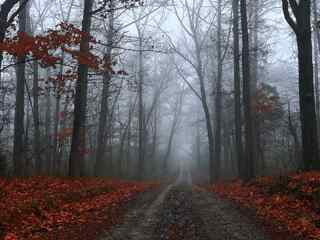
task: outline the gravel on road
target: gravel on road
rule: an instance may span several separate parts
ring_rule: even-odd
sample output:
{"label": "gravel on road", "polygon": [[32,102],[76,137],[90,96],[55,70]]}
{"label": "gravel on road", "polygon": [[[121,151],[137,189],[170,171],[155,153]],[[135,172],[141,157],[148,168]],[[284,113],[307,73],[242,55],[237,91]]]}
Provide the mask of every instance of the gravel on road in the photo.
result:
{"label": "gravel on road", "polygon": [[187,182],[180,182],[170,185],[160,190],[142,194],[138,200],[129,208],[123,220],[123,223],[115,227],[109,232],[104,234],[99,240],[200,240],[267,240],[271,239],[254,220],[240,212],[233,204],[217,197],[213,194],[209,192],[192,189],[192,186]]}

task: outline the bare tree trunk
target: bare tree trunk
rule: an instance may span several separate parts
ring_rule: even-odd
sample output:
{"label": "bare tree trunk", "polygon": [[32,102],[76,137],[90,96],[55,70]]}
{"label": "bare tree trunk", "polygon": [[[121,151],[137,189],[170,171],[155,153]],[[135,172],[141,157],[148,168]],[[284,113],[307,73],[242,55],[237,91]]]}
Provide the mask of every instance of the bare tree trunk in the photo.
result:
{"label": "bare tree trunk", "polygon": [[[52,149],[51,132],[51,103],[50,88],[48,88],[46,94],[46,104],[45,121],[45,125],[46,145],[46,162],[47,163],[43,164],[43,172],[45,169],[48,174],[52,174],[54,172],[52,172],[55,159],[52,158]],[[48,69],[47,74],[47,78],[51,77],[50,76],[50,72]]]}
{"label": "bare tree trunk", "polygon": [[303,157],[306,170],[316,169],[320,169],[320,164],[318,154],[317,121],[316,122],[315,105],[314,95],[313,76],[312,50],[311,35],[311,31],[309,37],[305,37],[305,34],[297,37],[298,42],[299,68],[299,78],[300,100],[301,118],[302,126],[303,150]]}
{"label": "bare tree trunk", "polygon": [[210,183],[214,183],[215,182],[214,173],[214,160],[215,162],[214,155],[214,138],[213,133],[209,108],[208,106],[206,93],[203,75],[199,70],[198,72],[199,80],[200,84],[201,98],[202,105],[204,112],[205,116],[207,133],[209,149],[209,167]]}
{"label": "bare tree trunk", "polygon": [[241,13],[242,37],[242,60],[243,82],[243,98],[244,106],[245,128],[245,163],[244,165],[246,169],[245,174],[243,177],[246,180],[252,179],[254,176],[254,145],[253,141],[254,137],[253,130],[253,126],[251,96],[251,75],[250,70],[249,37],[248,31],[247,12],[247,7],[246,0],[241,0],[241,5],[240,9]]}
{"label": "bare tree trunk", "polygon": [[201,149],[200,147],[201,145],[200,130],[199,124],[197,122],[196,131],[196,154],[197,166],[199,170],[201,167]]}
{"label": "bare tree trunk", "polygon": [[160,110],[158,106],[156,106],[154,110],[153,117],[153,128],[152,143],[150,159],[151,161],[151,171],[153,174],[156,170],[157,166],[157,161],[158,145],[158,141],[159,133],[158,135],[159,118],[159,112]]}
{"label": "bare tree trunk", "polygon": [[218,0],[218,15],[217,19],[218,23],[217,34],[217,46],[216,44],[217,56],[218,72],[216,82],[216,90],[215,95],[216,93],[215,104],[215,150],[214,173],[214,180],[216,181],[218,180],[220,175],[221,155],[221,131],[222,107],[222,78],[223,64],[221,43],[222,27],[222,1]]}
{"label": "bare tree trunk", "polygon": [[298,167],[298,169],[302,169],[303,167],[303,165],[301,163],[301,148],[299,139],[298,134],[296,128],[293,123],[292,120],[291,115],[290,104],[288,104],[288,126],[289,132],[292,136],[294,141],[294,154],[295,162],[297,163]]}
{"label": "bare tree trunk", "polygon": [[58,138],[59,140],[58,132],[59,134],[60,115],[60,103],[61,97],[59,93],[55,93],[57,94],[55,101],[55,107],[54,126],[54,132],[53,137],[54,135],[53,144],[53,158],[55,162],[54,171],[56,174],[60,175],[61,165],[61,159],[59,159],[58,155],[59,143]]}
{"label": "bare tree trunk", "polygon": [[139,33],[139,73],[138,94],[139,98],[138,100],[139,104],[138,105],[139,117],[138,122],[139,120],[139,138],[138,159],[138,166],[139,168],[138,173],[138,177],[139,179],[143,179],[145,174],[145,124],[144,113],[143,92],[144,72],[143,64],[142,39],[141,33]]}
{"label": "bare tree trunk", "polygon": [[296,35],[298,48],[299,78],[299,96],[302,137],[302,154],[305,170],[315,170],[320,169],[319,154],[318,149],[317,124],[315,104],[314,94],[313,73],[312,43],[311,26],[311,1],[309,0],[299,2],[299,4],[290,5],[295,18],[295,21],[292,17],[290,13],[288,0],[282,0],[285,19],[294,31]]}
{"label": "bare tree trunk", "polygon": [[114,126],[114,122],[116,122],[115,115],[117,109],[116,109],[118,105],[118,101],[121,94],[123,83],[123,79],[121,79],[121,81],[118,87],[118,88],[111,105],[110,112],[108,109],[108,112],[109,116],[107,125],[108,133],[105,137],[106,137],[106,141],[109,154],[108,157],[108,169],[111,175],[116,175],[117,169],[117,162],[114,162],[114,160],[118,160],[113,158],[114,153],[113,149],[114,133],[115,129]]}
{"label": "bare tree trunk", "polygon": [[40,146],[40,130],[39,109],[39,101],[38,97],[39,93],[38,94],[39,84],[39,75],[38,62],[34,60],[33,67],[33,112],[34,130],[33,149],[35,161],[36,169],[37,173],[41,173],[41,165],[42,159],[41,161]]}
{"label": "bare tree trunk", "polygon": [[184,96],[184,91],[182,90],[179,97],[178,95],[177,97],[174,108],[174,115],[172,124],[169,137],[167,148],[163,161],[164,167],[163,166],[164,174],[168,174],[168,162],[170,155],[172,151],[172,147],[175,133],[176,133],[178,124],[179,122],[182,109],[182,104]]}
{"label": "bare tree trunk", "polygon": [[[6,1],[2,1],[0,11],[0,23],[1,21],[0,28],[0,44],[4,41],[8,27],[12,24],[15,19],[15,18],[19,13],[24,14],[20,12],[23,11],[28,1],[29,0],[4,0]],[[12,13],[9,18],[9,14],[13,11],[10,11],[19,3],[20,3],[19,8],[13,13]],[[1,50],[0,52],[0,70],[2,67],[3,57],[3,53]],[[1,81],[1,70],[0,72],[0,83]],[[18,18],[21,18],[21,14],[20,17]]]}
{"label": "bare tree trunk", "polygon": [[238,174],[243,177],[244,173],[243,150],[242,140],[241,111],[241,88],[240,65],[240,61],[239,26],[239,0],[233,0],[233,33],[234,41],[233,45],[234,51],[234,85],[235,117],[235,132],[236,150],[236,154],[238,165]]}
{"label": "bare tree trunk", "polygon": [[317,1],[315,0],[313,0],[313,11],[315,26],[315,31],[317,42],[318,50],[318,54],[320,54],[320,34],[319,27],[320,29],[319,23],[318,12],[318,8]]}
{"label": "bare tree trunk", "polygon": [[[17,67],[17,73],[16,96],[16,104],[14,126],[14,142],[13,153],[14,171],[15,175],[19,176],[23,176],[25,173],[25,162],[23,141],[24,127],[24,98],[25,80],[26,82],[25,73],[25,64],[26,56],[22,56],[17,59],[18,64]],[[19,19],[19,31],[26,32],[27,16],[27,9],[25,6],[21,12],[20,10]],[[20,5],[22,5],[24,1],[20,0]]]}
{"label": "bare tree trunk", "polygon": [[320,135],[320,106],[319,87],[319,66],[320,42],[320,36],[318,22],[318,17],[317,4],[315,0],[313,0],[313,6],[314,26],[313,42],[314,56],[314,71],[315,95],[317,120],[318,138]]}
{"label": "bare tree trunk", "polygon": [[28,100],[26,105],[25,122],[24,126],[25,125],[23,145],[24,149],[25,171],[25,176],[29,176],[31,174],[31,170],[32,160],[28,154],[29,142],[30,124],[30,107],[31,103],[28,104]]}
{"label": "bare tree trunk", "polygon": [[[79,176],[83,174],[84,170],[84,156],[83,152],[86,146],[85,141],[85,131],[86,117],[87,95],[88,68],[89,66],[79,63],[78,70],[78,78],[76,84],[76,92],[74,102],[74,116],[73,129],[72,140],[69,163],[69,176]],[[82,24],[82,30],[85,34],[82,38],[80,45],[80,52],[84,53],[84,54],[89,52],[89,38],[91,27],[91,20],[92,14],[93,0],[84,0],[84,10]]]}
{"label": "bare tree trunk", "polygon": [[[104,76],[103,85],[103,89],[101,99],[101,108],[99,118],[99,123],[97,135],[97,148],[96,153],[95,174],[96,176],[100,176],[105,175],[106,171],[110,171],[112,169],[106,169],[107,166],[105,160],[106,156],[105,151],[106,153],[107,138],[108,140],[107,134],[108,136],[107,129],[110,135],[110,129],[106,127],[110,124],[108,124],[107,121],[109,110],[109,100],[108,102],[109,94],[109,89],[111,78],[111,77],[110,73],[105,73]],[[108,60],[112,56],[108,54]],[[108,164],[109,168],[111,164]]]}
{"label": "bare tree trunk", "polygon": [[315,95],[316,112],[317,116],[317,121],[318,137],[320,134],[320,108],[319,89],[319,52],[317,46],[317,39],[316,34],[313,35],[314,53],[314,71]]}
{"label": "bare tree trunk", "polygon": [[[252,4],[253,6],[253,19],[252,42],[253,48],[252,59],[252,67],[251,71],[252,75],[251,80],[251,96],[256,97],[256,93],[258,84],[259,68],[259,33],[259,11],[261,4],[261,0],[254,0]],[[262,161],[262,157],[259,150],[261,146],[260,128],[258,116],[255,111],[252,111],[252,115],[254,123],[253,126],[253,137],[254,137],[253,141],[254,145],[253,148],[255,149],[254,153],[255,165],[255,170],[257,174],[262,173],[264,163]]]}
{"label": "bare tree trunk", "polygon": [[[106,158],[105,154],[107,142],[107,134],[108,136],[107,130],[110,134],[111,129],[107,129],[108,124],[107,121],[109,110],[108,112],[109,106],[109,88],[111,83],[112,77],[110,72],[106,68],[103,78],[103,89],[101,99],[101,106],[99,118],[99,122],[97,138],[96,162],[95,165],[95,175],[100,176],[106,173],[106,167],[110,167],[111,164],[106,165],[105,158]],[[114,35],[114,13],[112,10],[109,15],[109,26],[107,38],[107,47],[106,52],[104,58],[107,64],[111,65],[112,61],[112,47]],[[110,1],[111,9],[113,5],[113,1]],[[107,160],[111,162],[111,159]],[[108,171],[112,171],[109,168]]]}
{"label": "bare tree trunk", "polygon": [[130,113],[128,117],[128,127],[126,143],[126,169],[127,175],[130,175],[130,169],[132,169],[130,165],[132,159],[131,152],[131,133],[132,117],[132,113]]}
{"label": "bare tree trunk", "polygon": [[127,134],[129,124],[128,122],[123,132],[120,136],[120,143],[118,157],[118,175],[119,177],[123,175],[124,169],[124,162],[123,158],[124,154],[124,146]]}

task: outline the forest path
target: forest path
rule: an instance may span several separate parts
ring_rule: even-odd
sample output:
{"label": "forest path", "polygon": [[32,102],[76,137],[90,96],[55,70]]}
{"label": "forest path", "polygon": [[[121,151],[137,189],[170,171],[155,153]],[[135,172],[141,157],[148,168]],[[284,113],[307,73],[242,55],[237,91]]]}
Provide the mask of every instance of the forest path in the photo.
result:
{"label": "forest path", "polygon": [[248,217],[244,215],[230,203],[219,198],[209,192],[196,190],[192,188],[191,174],[187,171],[181,171],[175,183],[168,186],[159,191],[148,192],[142,195],[129,210],[124,218],[123,224],[114,227],[111,232],[106,233],[100,240],[183,240],[181,239],[190,240],[266,240],[270,239],[259,227],[255,222]]}

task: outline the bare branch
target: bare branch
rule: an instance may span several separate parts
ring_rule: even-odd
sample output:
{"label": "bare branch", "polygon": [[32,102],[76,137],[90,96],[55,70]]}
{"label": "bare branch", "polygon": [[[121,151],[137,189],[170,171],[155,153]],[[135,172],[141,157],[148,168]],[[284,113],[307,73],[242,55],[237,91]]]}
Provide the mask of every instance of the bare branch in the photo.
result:
{"label": "bare branch", "polygon": [[288,0],[282,0],[282,5],[284,16],[287,22],[296,33],[298,29],[297,30],[297,25],[295,21],[293,19],[291,15],[290,16],[289,7]]}

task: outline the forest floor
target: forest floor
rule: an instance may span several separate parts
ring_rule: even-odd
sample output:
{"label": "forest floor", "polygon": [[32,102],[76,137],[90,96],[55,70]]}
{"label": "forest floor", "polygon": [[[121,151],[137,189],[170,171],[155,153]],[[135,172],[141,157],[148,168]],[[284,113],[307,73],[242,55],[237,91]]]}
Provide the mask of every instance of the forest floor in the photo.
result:
{"label": "forest floor", "polygon": [[171,183],[122,181],[118,180],[93,178],[64,178],[40,177],[0,179],[0,239],[11,240],[116,240],[232,240],[270,239],[277,240],[320,240],[320,172],[311,172],[295,173],[278,176],[259,177],[248,182],[243,182],[239,180],[218,183],[213,185],[200,186],[193,184],[189,171],[183,170],[175,182]]}
{"label": "forest floor", "polygon": [[176,182],[157,191],[150,191],[141,195],[131,206],[123,219],[122,224],[116,225],[110,232],[105,232],[99,240],[178,240],[182,239],[189,240],[232,240],[271,239],[253,219],[242,212],[230,202],[219,198],[214,193],[192,186],[190,175],[185,173],[180,176]]}

